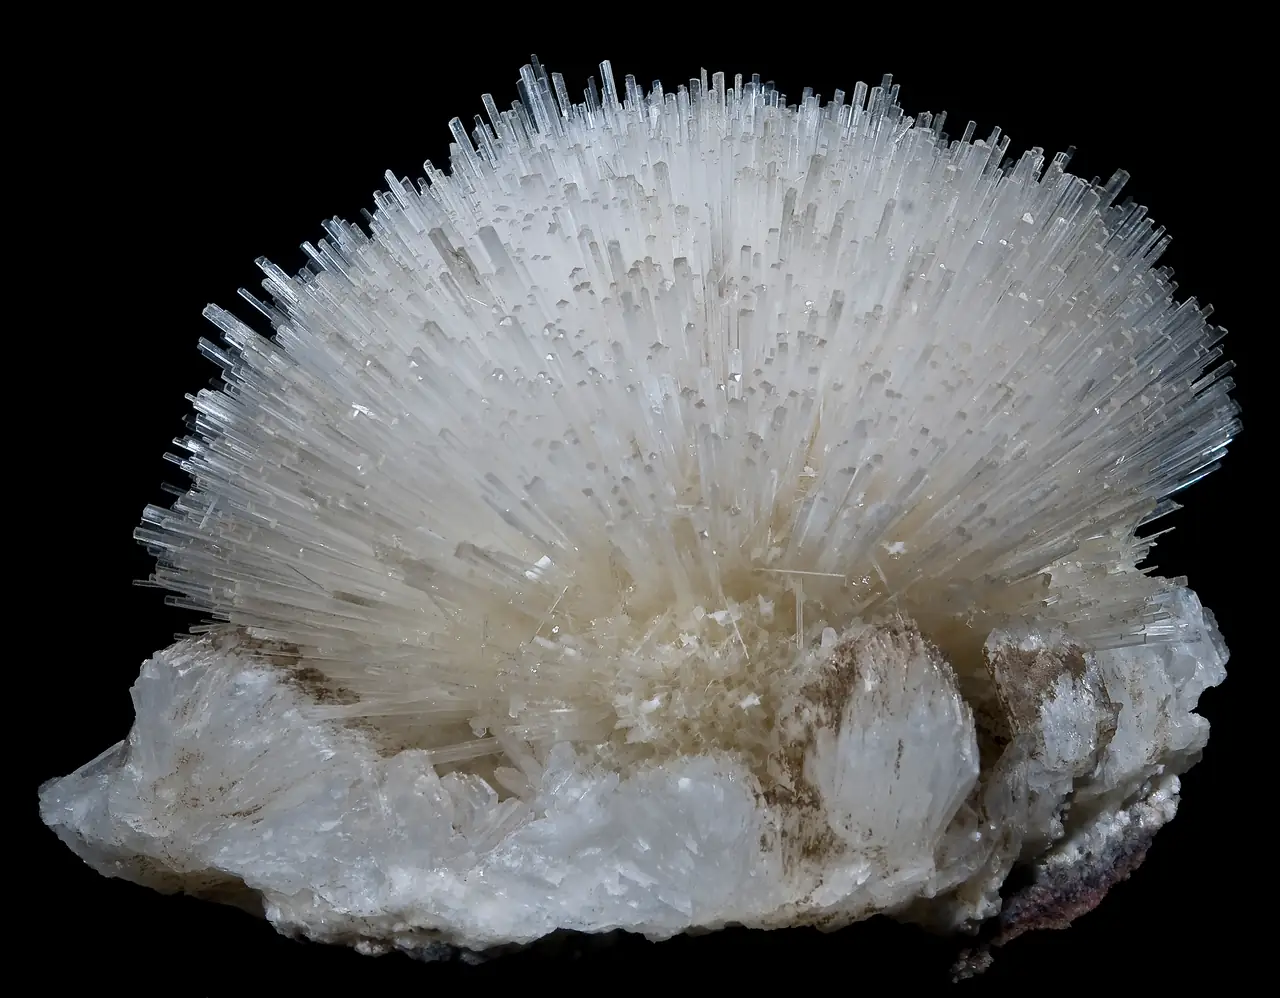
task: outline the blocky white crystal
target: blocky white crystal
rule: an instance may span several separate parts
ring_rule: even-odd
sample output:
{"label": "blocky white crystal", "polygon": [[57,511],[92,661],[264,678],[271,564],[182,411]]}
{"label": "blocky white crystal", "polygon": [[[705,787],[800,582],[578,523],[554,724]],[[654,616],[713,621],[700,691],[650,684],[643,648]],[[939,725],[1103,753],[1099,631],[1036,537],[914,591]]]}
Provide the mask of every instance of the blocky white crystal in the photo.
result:
{"label": "blocky white crystal", "polygon": [[532,941],[558,928],[670,935],[695,926],[841,924],[880,911],[956,930],[1001,912],[1000,886],[1017,861],[1038,870],[1033,894],[1004,903],[1005,934],[1045,919],[1069,880],[1129,868],[1176,806],[1177,774],[1197,760],[1208,726],[1192,712],[1202,690],[1223,680],[1226,647],[1191,591],[1137,569],[1151,545],[1137,530],[1175,507],[1166,496],[1213,469],[1238,425],[1216,331],[1153,264],[1167,241],[1139,207],[1114,204],[1125,175],[1097,187],[1035,149],[1006,165],[1007,138],[947,140],[940,118],[904,116],[890,84],[790,106],[769,86],[716,75],[670,93],[605,82],[579,106],[536,63],[521,73],[521,102],[468,135],[455,120],[451,176],[430,167],[420,189],[389,175],[367,233],[335,220],[297,279],[264,262],[272,341],[211,305],[228,346],[203,345],[226,374],[226,389],[197,395],[197,435],[182,442],[193,487],[168,510],[148,508],[139,536],[159,558],[155,581],[229,626],[177,644],[146,663],[134,692],[138,720],[127,742],[41,792],[43,818],[96,869],[165,888],[260,904],[282,931],[423,955]]}
{"label": "blocky white crystal", "polygon": [[[41,797],[43,819],[95,869],[162,889],[228,893],[240,884],[261,897],[262,909],[281,930],[320,940],[438,955],[441,943],[481,950],[503,943],[532,941],[558,928],[600,931],[621,927],[661,939],[695,926],[840,924],[878,910],[899,911],[919,897],[927,901],[908,916],[955,925],[992,915],[993,895],[1026,838],[1061,838],[1060,809],[1071,793],[1114,791],[1129,801],[1154,798],[1165,821],[1176,807],[1176,774],[1206,737],[1191,713],[1198,683],[1222,678],[1223,648],[1192,594],[1182,591],[1188,640],[1143,654],[1112,650],[1091,657],[1090,666],[1142,698],[1143,751],[1124,757],[1128,737],[1103,765],[1081,772],[1080,717],[1061,703],[1073,695],[1064,681],[1045,705],[1037,746],[1019,773],[972,796],[978,769],[972,723],[945,672],[920,659],[892,677],[888,696],[865,682],[848,700],[836,731],[822,727],[807,761],[821,800],[817,816],[841,841],[797,858],[779,832],[793,822],[785,807],[766,802],[757,777],[731,755],[684,756],[620,776],[564,743],[549,752],[528,799],[500,795],[475,775],[439,775],[421,750],[386,756],[364,732],[312,717],[312,699],[296,688],[296,670],[242,654],[234,638],[207,637],[183,641],[146,662],[133,692],[138,720],[128,739],[70,776],[46,784]],[[1061,864],[1080,837],[1104,834],[1093,817],[1046,860]],[[1129,820],[1121,807],[1104,812],[1111,837]],[[1136,792],[1123,794],[1137,772],[1149,774]],[[979,822],[965,800],[988,809]],[[1028,792],[1052,801],[1032,808]],[[891,653],[881,663],[902,666]]]}

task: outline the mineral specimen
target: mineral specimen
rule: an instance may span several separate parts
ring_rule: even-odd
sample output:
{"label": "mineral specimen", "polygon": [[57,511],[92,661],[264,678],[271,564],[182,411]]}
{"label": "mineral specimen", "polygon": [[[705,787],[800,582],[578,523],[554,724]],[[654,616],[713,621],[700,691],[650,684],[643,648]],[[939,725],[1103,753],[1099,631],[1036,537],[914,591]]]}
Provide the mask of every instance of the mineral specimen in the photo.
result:
{"label": "mineral specimen", "polygon": [[[1213,469],[1238,426],[1216,330],[1154,264],[1166,241],[1139,207],[1115,202],[1126,176],[1086,183],[1036,148],[1006,163],[1007,138],[948,140],[941,117],[903,115],[891,82],[790,105],[769,83],[704,75],[673,91],[616,85],[608,62],[579,105],[535,62],[521,71],[519,102],[466,130],[454,120],[451,174],[431,167],[418,187],[389,175],[367,230],[334,220],[296,279],[264,261],[270,341],[211,305],[226,345],[202,344],[225,373],[223,390],[199,392],[194,436],[182,442],[192,488],[169,509],[149,508],[137,535],[159,559],[154,581],[218,622],[146,661],[133,692],[137,720],[126,741],[41,791],[42,817],[75,852],[104,874],[251,905],[287,934],[427,957],[533,941],[555,930],[631,930],[655,938],[721,925],[838,927],[878,912],[956,932],[994,920],[996,939],[1071,920],[1139,861],[1208,737],[1196,699],[1225,676],[1226,652],[1211,616],[1182,584],[1139,570],[1171,494]],[[1029,872],[1026,888],[1000,896],[1015,865]]]}

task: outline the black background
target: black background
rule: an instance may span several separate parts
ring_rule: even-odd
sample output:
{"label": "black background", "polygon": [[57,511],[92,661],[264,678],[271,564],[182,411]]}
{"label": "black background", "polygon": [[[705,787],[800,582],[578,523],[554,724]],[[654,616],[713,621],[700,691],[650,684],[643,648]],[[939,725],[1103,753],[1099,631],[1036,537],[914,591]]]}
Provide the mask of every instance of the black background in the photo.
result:
{"label": "black background", "polygon": [[879,920],[838,933],[736,931],[656,945],[630,938],[605,947],[571,943],[476,966],[427,965],[290,941],[241,912],[100,878],[61,846],[34,816],[37,782],[71,771],[127,732],[132,713],[127,691],[142,660],[194,621],[134,582],[151,569],[130,535],[146,502],[167,502],[160,483],[181,481],[162,455],[183,429],[186,400],[216,373],[196,352],[203,305],[215,301],[247,317],[235,290],[259,285],[253,259],[263,254],[292,272],[323,217],[357,218],[387,169],[416,178],[425,157],[444,165],[452,115],[469,122],[486,91],[507,107],[531,49],[578,94],[600,58],[612,58],[615,72],[674,86],[706,68],[770,77],[794,100],[806,84],[824,95],[894,72],[907,112],[947,110],[953,136],[973,117],[982,136],[998,123],[1021,148],[1078,146],[1072,172],[1105,177],[1121,166],[1135,177],[1127,190],[1175,235],[1167,257],[1184,291],[1215,305],[1237,373],[1246,427],[1223,470],[1190,489],[1153,559],[1167,575],[1184,575],[1216,615],[1234,655],[1228,682],[1201,700],[1215,730],[1204,762],[1184,779],[1184,804],[1139,871],[1071,930],[1025,937],[1001,952],[978,988],[1166,986],[1203,974],[1226,980],[1252,959],[1244,898],[1265,886],[1264,784],[1254,778],[1246,709],[1270,685],[1246,616],[1248,586],[1271,545],[1252,510],[1262,453],[1258,300],[1275,287],[1254,235],[1268,219],[1274,168],[1252,165],[1251,150],[1266,142],[1253,105],[1263,91],[1241,76],[1250,65],[1248,23],[1219,38],[1203,24],[1155,43],[1077,15],[1009,37],[928,45],[908,9],[889,33],[820,9],[804,19],[760,23],[750,44],[691,29],[692,42],[670,43],[676,12],[647,12],[577,38],[482,16],[463,33],[436,30],[428,9],[369,8],[359,23],[328,23],[318,10],[291,33],[254,21],[109,20],[79,24],[73,44],[40,46],[41,72],[64,83],[51,91],[35,79],[15,93],[9,119],[24,134],[11,161],[33,174],[10,188],[37,263],[11,276],[12,335],[41,362],[15,384],[19,446],[38,487],[18,500],[21,543],[36,546],[25,592],[40,639],[27,783],[14,790],[32,845],[19,862],[37,887],[14,894],[25,928],[21,954],[65,986],[109,986],[129,978],[191,994],[254,993],[283,973],[301,985],[481,989],[491,985],[679,986],[695,966],[728,985],[781,975],[798,987],[854,988],[873,979],[919,988],[943,983],[957,946]]}

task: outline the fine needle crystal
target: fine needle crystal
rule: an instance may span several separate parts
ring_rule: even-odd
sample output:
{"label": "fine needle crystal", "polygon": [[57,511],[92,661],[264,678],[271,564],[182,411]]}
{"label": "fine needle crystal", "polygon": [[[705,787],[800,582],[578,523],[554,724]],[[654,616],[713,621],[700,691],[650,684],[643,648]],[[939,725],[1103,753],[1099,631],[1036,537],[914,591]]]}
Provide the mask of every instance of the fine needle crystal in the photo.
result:
{"label": "fine needle crystal", "polygon": [[[216,622],[148,659],[132,691],[137,719],[127,739],[39,794],[44,822],[102,874],[250,905],[288,935],[427,957],[532,942],[556,930],[629,930],[656,939],[720,925],[839,927],[877,913],[1001,943],[1031,927],[1069,922],[1140,862],[1152,835],[1176,812],[1180,774],[1198,760],[1209,726],[1193,712],[1202,690],[1223,681],[1227,653],[1210,614],[1183,582],[1139,569],[1172,494],[1215,469],[1238,425],[1217,329],[1156,263],[1168,239],[1139,206],[1117,200],[1127,175],[1091,183],[1067,173],[1068,153],[1007,156],[1009,138],[947,137],[941,116],[904,114],[891,81],[791,103],[768,82],[716,74],[646,90],[605,63],[579,103],[536,61],[520,70],[519,101],[468,126],[454,119],[449,173],[428,164],[418,184],[389,175],[364,228],[333,219],[296,278],[263,260],[266,338],[220,307],[205,311],[222,340],[200,344],[225,380],[195,396],[195,427],[177,459],[192,485],[169,509],[148,507],[137,535],[158,560],[152,582]],[[1014,867],[1026,870],[1025,887],[1000,893]]]}

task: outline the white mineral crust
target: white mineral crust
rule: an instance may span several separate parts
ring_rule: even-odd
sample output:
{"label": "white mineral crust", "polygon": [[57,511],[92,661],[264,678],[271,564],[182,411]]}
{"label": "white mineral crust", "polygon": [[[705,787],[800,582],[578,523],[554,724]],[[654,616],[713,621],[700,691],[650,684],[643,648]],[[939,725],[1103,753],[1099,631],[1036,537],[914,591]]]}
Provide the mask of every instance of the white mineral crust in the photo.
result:
{"label": "white mineral crust", "polygon": [[[133,692],[137,720],[126,741],[40,792],[43,820],[101,873],[251,906],[288,934],[426,956],[530,942],[559,929],[669,936],[695,927],[841,925],[877,912],[957,931],[996,917],[1003,936],[1070,920],[1138,862],[1209,736],[1196,700],[1225,676],[1226,651],[1210,615],[1184,585],[1137,569],[1153,543],[1137,531],[1175,506],[1166,496],[1212,470],[1238,426],[1215,330],[1153,264],[1165,241],[1138,207],[1113,203],[1124,175],[1102,186],[1073,177],[1037,149],[1004,164],[1005,138],[947,140],[940,118],[903,116],[890,85],[790,105],[760,80],[696,80],[674,92],[593,86],[580,106],[536,64],[521,73],[521,103],[467,133],[454,121],[453,171],[379,196],[370,234],[334,221],[297,279],[265,263],[271,341],[211,306],[228,346],[204,346],[225,371],[225,389],[201,392],[183,466],[194,484],[171,510],[148,508],[139,536],[159,559],[155,581],[222,622],[146,661]],[[1030,887],[1003,899],[999,890],[1016,863],[1031,867]]]}

